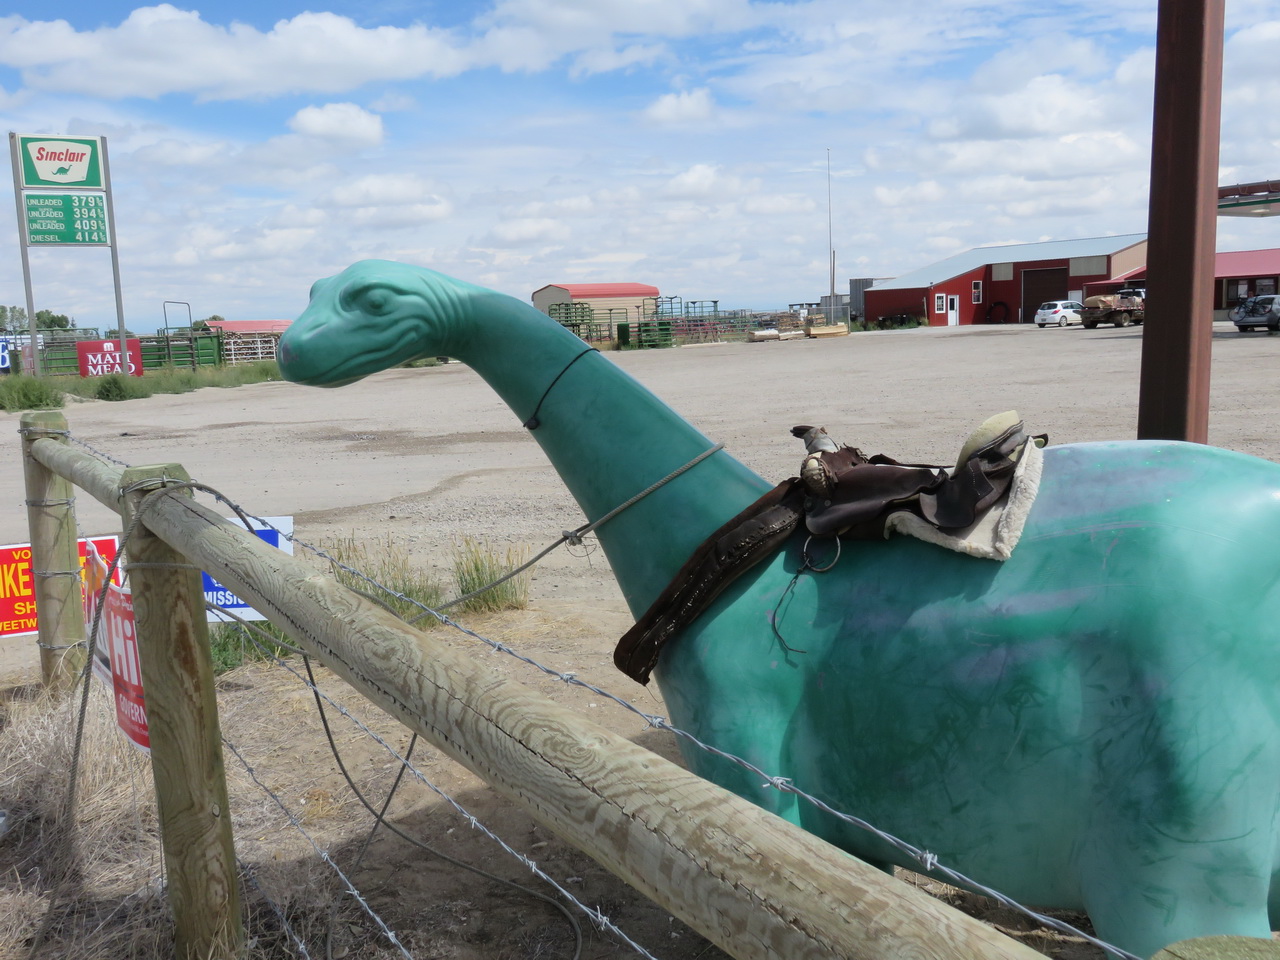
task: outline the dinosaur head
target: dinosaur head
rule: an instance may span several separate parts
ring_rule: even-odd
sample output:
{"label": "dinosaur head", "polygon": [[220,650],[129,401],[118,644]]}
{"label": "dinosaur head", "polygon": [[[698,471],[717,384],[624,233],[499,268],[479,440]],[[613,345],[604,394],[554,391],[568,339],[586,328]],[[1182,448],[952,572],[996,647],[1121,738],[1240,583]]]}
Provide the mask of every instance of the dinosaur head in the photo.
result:
{"label": "dinosaur head", "polygon": [[423,268],[388,261],[370,260],[355,263],[337,275],[317,281],[311,288],[309,305],[281,338],[278,357],[282,373],[287,380],[311,385],[340,386],[407,361],[423,357],[455,354],[453,346],[464,311],[468,293],[480,289]]}

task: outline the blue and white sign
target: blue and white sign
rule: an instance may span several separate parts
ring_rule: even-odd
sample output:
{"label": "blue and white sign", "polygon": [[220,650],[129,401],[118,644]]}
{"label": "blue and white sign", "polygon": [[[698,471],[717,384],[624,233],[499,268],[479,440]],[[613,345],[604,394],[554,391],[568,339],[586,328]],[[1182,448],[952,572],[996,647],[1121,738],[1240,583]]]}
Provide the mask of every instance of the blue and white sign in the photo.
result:
{"label": "blue and white sign", "polygon": [[11,372],[10,346],[8,338],[4,337],[0,337],[0,372],[5,373]]}
{"label": "blue and white sign", "polygon": [[[202,573],[205,602],[227,609],[241,619],[258,621],[268,619],[207,573]],[[268,517],[263,519],[267,525],[260,524],[255,520],[250,521],[255,533],[260,539],[290,555],[293,555],[293,541],[287,537],[292,536],[294,528],[293,517]],[[231,622],[231,618],[215,610],[207,610],[207,623]],[[243,528],[243,521],[236,517],[227,517],[228,521]]]}

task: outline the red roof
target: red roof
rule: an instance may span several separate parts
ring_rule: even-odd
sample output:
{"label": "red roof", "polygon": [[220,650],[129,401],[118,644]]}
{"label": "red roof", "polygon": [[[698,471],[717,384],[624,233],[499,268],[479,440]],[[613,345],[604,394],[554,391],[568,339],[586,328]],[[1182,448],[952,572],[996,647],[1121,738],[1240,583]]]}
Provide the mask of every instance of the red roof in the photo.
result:
{"label": "red roof", "polygon": [[281,333],[293,322],[289,320],[251,320],[229,321],[223,320],[211,322],[207,325],[221,330],[225,333]]}
{"label": "red roof", "polygon": [[1270,249],[1217,253],[1215,263],[1215,277],[1220,278],[1247,278],[1273,276],[1280,276],[1280,249]]}
{"label": "red roof", "polygon": [[635,283],[566,283],[548,285],[567,291],[573,299],[625,297],[656,297],[660,294],[658,288],[651,285]]}

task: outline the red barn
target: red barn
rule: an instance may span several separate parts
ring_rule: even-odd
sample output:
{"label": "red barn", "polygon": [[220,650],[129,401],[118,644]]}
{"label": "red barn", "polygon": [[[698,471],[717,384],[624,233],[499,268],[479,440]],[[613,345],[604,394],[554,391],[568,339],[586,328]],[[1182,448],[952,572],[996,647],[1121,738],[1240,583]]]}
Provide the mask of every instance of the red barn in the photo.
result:
{"label": "red barn", "polygon": [[1039,304],[1050,299],[1083,299],[1085,285],[1131,275],[1146,264],[1146,233],[1119,236],[978,247],[891,280],[878,282],[864,291],[867,318],[907,314],[924,317],[933,326],[985,323],[1030,322]]}

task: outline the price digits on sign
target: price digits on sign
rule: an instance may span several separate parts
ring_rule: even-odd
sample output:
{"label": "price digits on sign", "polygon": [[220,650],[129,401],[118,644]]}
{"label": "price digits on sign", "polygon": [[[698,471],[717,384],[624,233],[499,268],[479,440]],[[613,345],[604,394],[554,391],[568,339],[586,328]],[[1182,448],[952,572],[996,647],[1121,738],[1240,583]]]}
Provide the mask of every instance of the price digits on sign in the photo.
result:
{"label": "price digits on sign", "polygon": [[73,194],[72,199],[73,230],[77,231],[75,239],[80,241],[101,242],[106,240],[105,208],[102,197],[94,195],[81,196]]}

